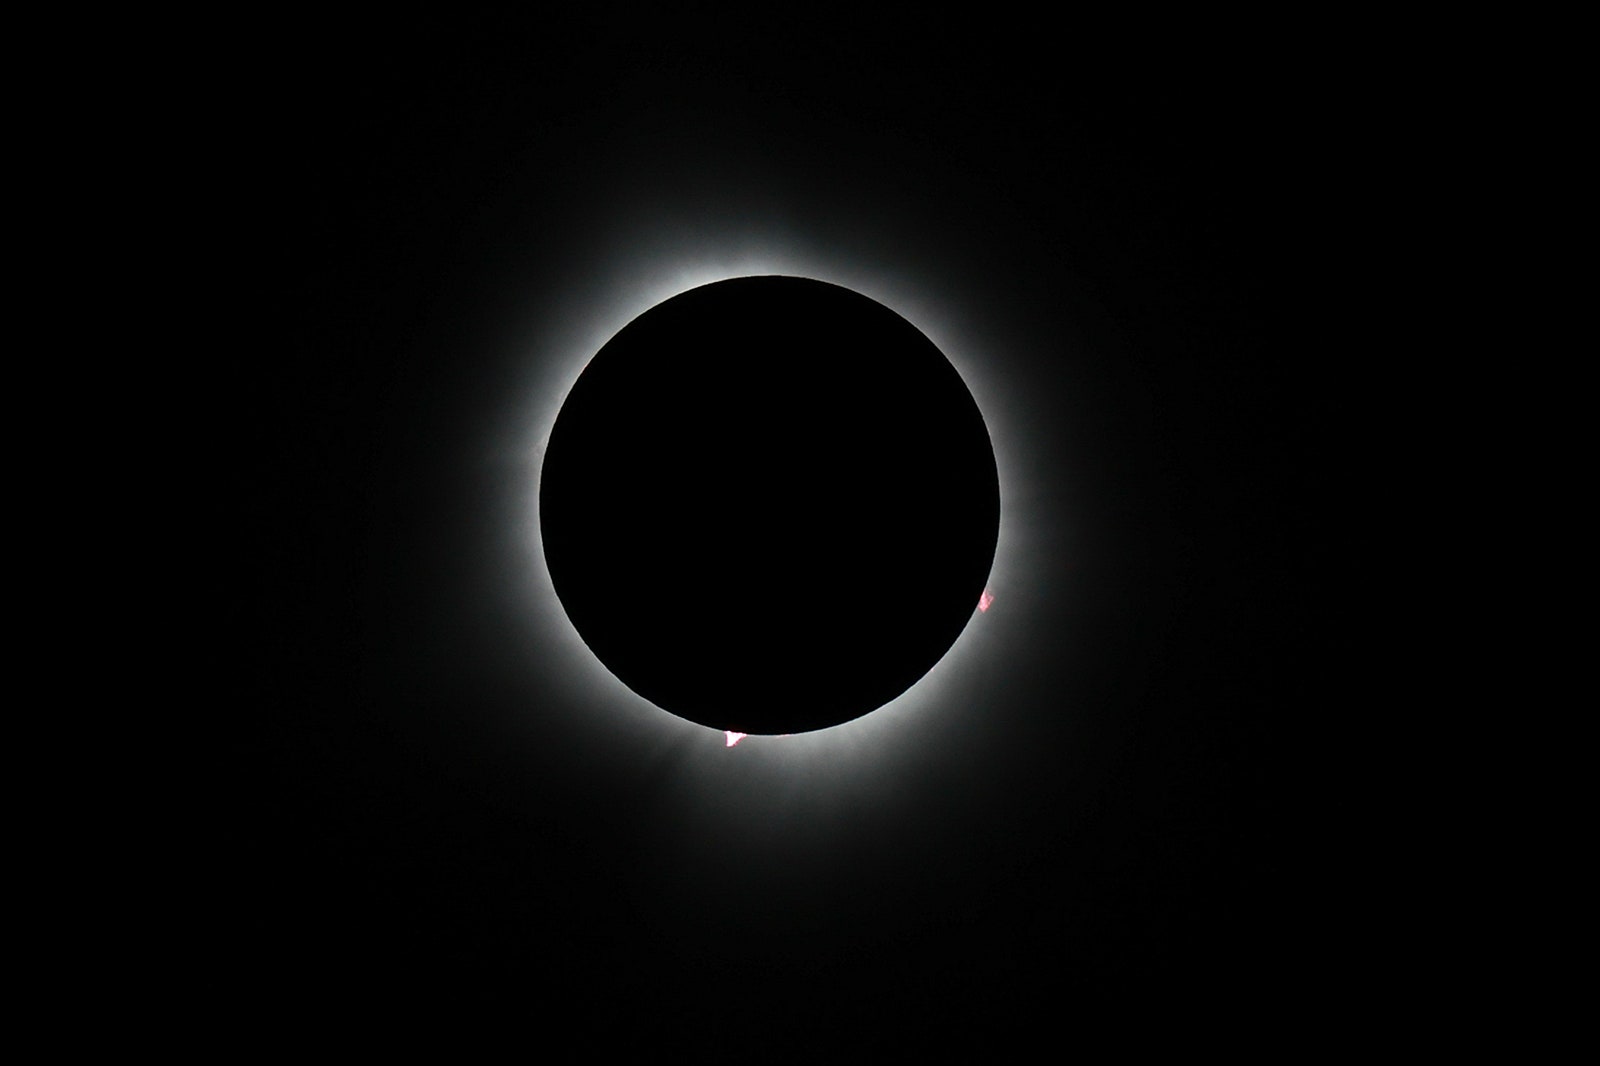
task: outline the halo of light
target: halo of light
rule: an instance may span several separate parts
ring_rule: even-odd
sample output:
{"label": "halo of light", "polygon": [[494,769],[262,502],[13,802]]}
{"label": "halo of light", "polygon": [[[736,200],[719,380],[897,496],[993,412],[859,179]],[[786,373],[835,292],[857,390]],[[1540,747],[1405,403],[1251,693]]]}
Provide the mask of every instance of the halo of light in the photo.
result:
{"label": "halo of light", "polygon": [[[624,226],[597,241],[589,272],[568,278],[562,288],[525,301],[522,320],[502,340],[525,373],[518,386],[523,400],[498,445],[514,468],[521,519],[515,532],[525,566],[515,578],[525,590],[531,635],[547,658],[561,665],[555,683],[587,709],[584,723],[561,723],[566,735],[599,732],[633,755],[673,762],[681,787],[683,825],[772,846],[774,825],[803,805],[813,818],[827,810],[842,812],[888,797],[921,752],[1002,741],[983,732],[984,707],[1003,697],[1008,675],[1026,669],[1013,650],[1026,644],[1050,595],[1061,542],[1061,472],[1046,473],[1022,428],[1038,424],[1040,397],[1030,394],[1029,362],[1037,352],[1009,351],[984,330],[991,321],[950,270],[942,272],[920,253],[894,265],[860,247],[817,247],[778,226],[758,228],[743,222],[709,226],[658,222],[646,228]],[[974,610],[965,630],[941,660],[909,690],[872,713],[836,727],[793,736],[751,738],[731,748],[722,733],[681,720],[649,703],[622,684],[588,649],[559,604],[543,557],[537,510],[540,466],[554,419],[581,371],[609,338],[639,314],[680,292],[729,278],[777,274],[810,278],[848,287],[892,309],[928,335],[958,371],[984,416],[994,449],[1001,492],[1001,520],[995,558],[986,589],[993,606]],[[762,801],[734,808],[716,803],[737,780],[757,780]]]}

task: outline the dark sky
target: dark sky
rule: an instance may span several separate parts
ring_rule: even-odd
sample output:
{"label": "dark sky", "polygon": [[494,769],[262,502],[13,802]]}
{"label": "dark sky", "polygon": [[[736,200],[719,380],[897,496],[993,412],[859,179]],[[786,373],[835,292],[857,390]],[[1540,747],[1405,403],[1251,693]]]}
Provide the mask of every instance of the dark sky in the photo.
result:
{"label": "dark sky", "polygon": [[[1222,30],[1159,48],[1129,33],[789,17],[700,24],[617,14],[306,28],[277,36],[240,120],[251,148],[236,207],[259,346],[237,361],[239,578],[227,614],[235,702],[214,725],[225,782],[214,806],[214,890],[201,905],[213,972],[237,987],[299,998],[483,998],[520,1004],[531,1024],[601,1026],[595,1039],[714,1038],[741,1053],[929,1041],[975,1047],[1074,1026],[1100,1004],[1279,1014],[1316,996],[1324,920],[1296,856],[1317,848],[1301,804],[1310,740],[1339,713],[1326,675],[1331,624],[1319,603],[1342,565],[1317,482],[1330,464],[1333,406],[1307,333],[1285,314],[1314,206],[1295,139],[1311,121],[1289,79],[1294,56],[1264,64]],[[675,267],[738,256],[800,258],[924,314],[986,409],[1002,468],[1003,533],[990,626],[941,696],[848,744],[724,749],[716,733],[641,716],[556,637],[529,545],[537,421],[582,362],[581,346]]]}

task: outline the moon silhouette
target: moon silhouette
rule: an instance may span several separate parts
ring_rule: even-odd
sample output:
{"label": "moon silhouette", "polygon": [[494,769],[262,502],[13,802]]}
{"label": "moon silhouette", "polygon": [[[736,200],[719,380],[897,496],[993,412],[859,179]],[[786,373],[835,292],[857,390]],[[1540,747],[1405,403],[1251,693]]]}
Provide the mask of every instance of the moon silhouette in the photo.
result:
{"label": "moon silhouette", "polygon": [[604,665],[638,695],[674,715],[716,729],[747,734],[800,733],[834,726],[874,711],[910,688],[946,654],[977,610],[994,557],[1001,514],[997,470],[988,431],[975,401],[953,366],[925,335],[894,311],[850,289],[802,277],[762,276],[720,281],[673,296],[634,319],[601,348],[576,381],[551,430],[538,488],[541,538],[555,593],[582,639]]}

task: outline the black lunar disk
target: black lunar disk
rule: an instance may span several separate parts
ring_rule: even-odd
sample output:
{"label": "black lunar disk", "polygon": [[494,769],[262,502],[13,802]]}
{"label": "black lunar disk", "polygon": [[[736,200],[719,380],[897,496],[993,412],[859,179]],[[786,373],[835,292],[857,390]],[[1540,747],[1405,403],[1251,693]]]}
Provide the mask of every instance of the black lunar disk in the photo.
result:
{"label": "black lunar disk", "polygon": [[589,649],[629,688],[664,710],[705,726],[751,734],[801,733],[843,723],[874,710],[908,689],[947,652],[976,610],[995,554],[1000,508],[996,464],[984,420],[958,373],[930,340],[897,313],[846,288],[800,277],[764,276],[726,280],[681,293],[640,315],[603,346],[580,375],[554,423],[542,469],[539,502],[543,545],[557,597]]}

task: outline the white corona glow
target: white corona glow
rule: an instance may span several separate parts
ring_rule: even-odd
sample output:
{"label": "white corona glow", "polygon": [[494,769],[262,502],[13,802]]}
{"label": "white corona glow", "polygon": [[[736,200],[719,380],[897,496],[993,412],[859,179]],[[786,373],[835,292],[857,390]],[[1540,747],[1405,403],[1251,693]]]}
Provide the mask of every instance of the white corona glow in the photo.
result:
{"label": "white corona glow", "polygon": [[[984,680],[1008,648],[1025,644],[1031,605],[1041,601],[1018,576],[1057,566],[1059,559],[1043,549],[1056,482],[1032,470],[1010,412],[1018,411],[1023,424],[1038,424],[1024,369],[1034,352],[1007,352],[951,272],[927,266],[928,256],[908,254],[901,263],[885,262],[882,247],[834,245],[821,249],[775,227],[764,232],[745,221],[675,226],[656,219],[631,230],[620,220],[608,254],[590,255],[599,268],[568,279],[560,291],[506,294],[526,318],[506,336],[525,375],[519,386],[529,402],[511,413],[497,455],[525,496],[517,535],[526,553],[525,585],[536,644],[559,667],[549,681],[585,710],[586,720],[555,723],[575,739],[600,731],[636,750],[688,753],[708,730],[659,709],[628,689],[594,656],[572,625],[554,592],[543,555],[537,515],[539,476],[546,444],[562,403],[589,360],[629,321],[672,296],[713,282],[754,275],[792,275],[845,286],[890,308],[926,334],[960,374],[984,416],[997,462],[1001,499],[999,538],[985,596],[1007,595],[1012,609],[980,626],[970,624],[939,662],[906,692],[868,715],[827,729],[794,735],[780,745],[761,745],[755,772],[879,782],[896,762],[965,730],[968,715],[994,697]],[[752,811],[721,810],[717,818],[753,818]],[[694,773],[715,775],[721,771],[703,766]]]}

